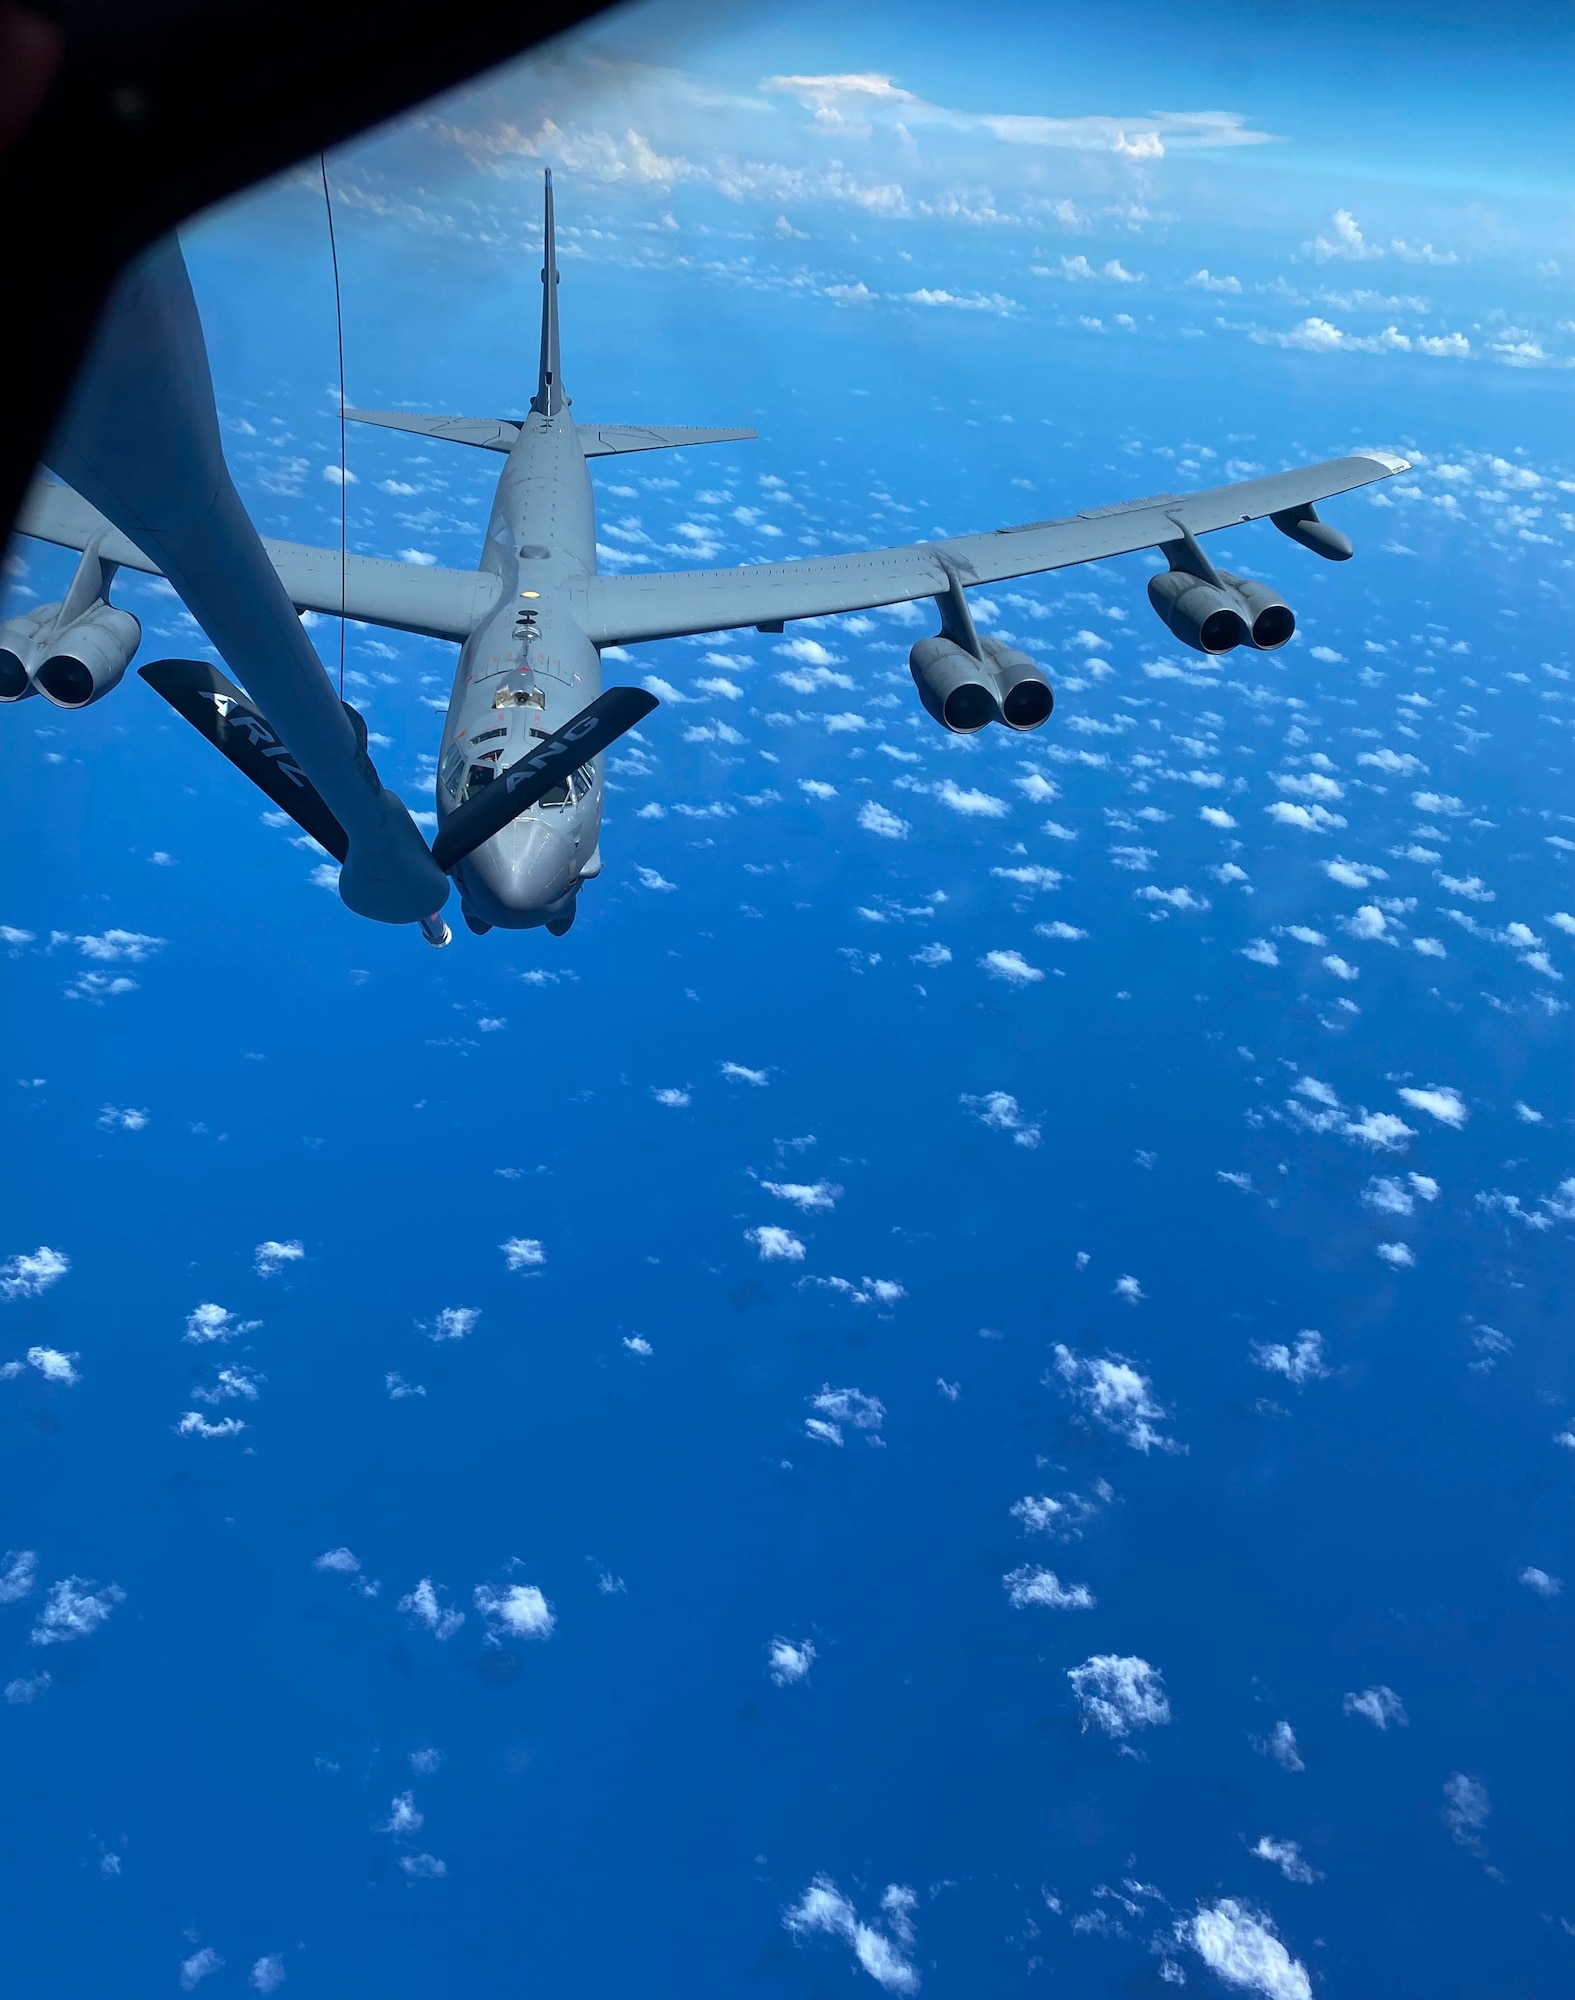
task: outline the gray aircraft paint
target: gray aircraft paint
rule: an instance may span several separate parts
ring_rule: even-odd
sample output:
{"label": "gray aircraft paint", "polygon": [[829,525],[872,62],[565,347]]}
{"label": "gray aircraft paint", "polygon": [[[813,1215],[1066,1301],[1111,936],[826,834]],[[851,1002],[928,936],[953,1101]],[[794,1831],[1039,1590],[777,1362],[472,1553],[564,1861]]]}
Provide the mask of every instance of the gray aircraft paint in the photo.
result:
{"label": "gray aircraft paint", "polygon": [[209,366],[198,313],[179,246],[172,237],[139,260],[119,285],[48,452],[48,463],[118,527],[170,581],[213,643],[272,721],[349,836],[339,893],[350,908],[387,922],[416,922],[442,908],[450,889],[402,801],[381,785],[233,486],[223,458]]}
{"label": "gray aircraft paint", "polygon": [[[1271,516],[1287,536],[1328,557],[1350,548],[1312,512],[1314,504],[1409,469],[1405,459],[1375,451],[1187,495],[1163,494],[954,540],[715,570],[605,577],[596,572],[592,456],[746,438],[750,431],[574,423],[562,384],[550,173],[545,196],[542,339],[537,391],[524,421],[359,411],[357,419],[505,455],[479,568],[463,571],[384,561],[257,537],[222,466],[201,331],[174,243],[143,265],[142,322],[162,313],[170,340],[95,361],[51,461],[81,492],[40,480],[28,498],[18,530],[80,550],[95,542],[104,562],[168,575],[343,823],[352,849],[340,891],[362,913],[404,922],[442,906],[444,887],[402,804],[378,787],[290,606],[460,641],[461,655],[441,741],[437,807],[445,820],[477,761],[505,770],[545,734],[562,727],[601,690],[601,648],[861,610],[929,597],[949,601],[968,587],[1156,548]],[[602,783],[598,760],[583,795],[561,806],[538,805],[466,859],[457,873],[469,912],[482,923],[511,928],[565,924],[581,883],[599,873]],[[120,455],[137,442],[163,438],[162,426],[192,433],[150,482],[130,495]],[[175,385],[180,360],[197,387]],[[139,383],[132,363],[140,358],[153,386]]]}

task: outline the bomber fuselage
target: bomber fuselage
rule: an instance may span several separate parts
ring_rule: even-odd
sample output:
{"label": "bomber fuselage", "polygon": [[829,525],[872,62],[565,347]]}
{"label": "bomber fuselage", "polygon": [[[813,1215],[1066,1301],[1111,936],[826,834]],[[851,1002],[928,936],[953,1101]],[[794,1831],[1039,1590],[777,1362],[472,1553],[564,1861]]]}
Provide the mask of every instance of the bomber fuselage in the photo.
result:
{"label": "bomber fuselage", "polygon": [[[500,578],[499,602],[463,644],[446,718],[438,767],[437,808],[440,822],[466,798],[563,726],[601,692],[600,657],[570,611],[570,583],[595,570],[595,502],[585,457],[567,405],[552,415],[530,411],[499,478],[479,566]],[[599,840],[603,787],[600,757],[466,858],[456,873],[467,914],[485,924],[516,929],[567,923],[581,883],[600,872]]]}

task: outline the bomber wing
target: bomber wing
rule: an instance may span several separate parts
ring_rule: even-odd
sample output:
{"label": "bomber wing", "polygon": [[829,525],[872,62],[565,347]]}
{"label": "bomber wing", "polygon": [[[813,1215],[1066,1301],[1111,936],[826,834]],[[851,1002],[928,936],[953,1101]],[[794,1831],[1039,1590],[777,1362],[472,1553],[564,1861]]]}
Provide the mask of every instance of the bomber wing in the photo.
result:
{"label": "bomber wing", "polygon": [[[345,557],[342,595],[339,551],[262,537],[262,546],[296,608],[461,642],[497,600],[501,583],[491,572],[455,570],[352,555]],[[16,532],[70,548],[82,550],[98,535],[100,559],[154,576],[162,573],[156,564],[72,487],[36,478],[16,523]]]}
{"label": "bomber wing", "polygon": [[1069,517],[929,543],[722,569],[586,578],[575,588],[577,616],[598,647],[752,626],[778,630],[785,621],[868,609],[948,592],[953,586],[993,583],[1176,542],[1185,530],[1198,536],[1324,500],[1409,469],[1407,460],[1384,452],[1369,452],[1189,494],[1163,494],[1088,510]]}

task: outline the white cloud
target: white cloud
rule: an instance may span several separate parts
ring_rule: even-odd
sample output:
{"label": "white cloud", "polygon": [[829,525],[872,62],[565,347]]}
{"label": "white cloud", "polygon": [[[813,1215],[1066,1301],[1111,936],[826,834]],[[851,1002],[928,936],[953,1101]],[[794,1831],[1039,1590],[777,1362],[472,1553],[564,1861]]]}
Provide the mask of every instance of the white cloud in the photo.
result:
{"label": "white cloud", "polygon": [[1266,1918],[1257,1916],[1234,1899],[1224,1898],[1200,1908],[1196,1915],[1178,1925],[1179,1933],[1226,1985],[1260,1994],[1267,2000],[1312,2000],[1312,1984],[1302,1963],[1292,1958]]}
{"label": "white cloud", "polygon": [[196,1306],[187,1317],[183,1338],[187,1343],[198,1344],[228,1341],[258,1329],[262,1321],[240,1321],[232,1312],[213,1302],[204,1302]]}
{"label": "white cloud", "polygon": [[279,1241],[270,1239],[258,1244],[254,1252],[254,1268],[258,1276],[267,1277],[274,1275],[288,1263],[300,1261],[304,1258],[304,1246],[300,1240]]}
{"label": "white cloud", "polygon": [[1295,1336],[1294,1344],[1272,1343],[1254,1344],[1251,1357],[1259,1367],[1282,1375],[1297,1385],[1327,1376],[1329,1372],[1323,1364],[1322,1335],[1316,1330],[1304,1329]]}
{"label": "white cloud", "polygon": [[432,1880],[443,1879],[447,1874],[447,1865],[443,1860],[428,1853],[401,1856],[399,1865],[402,1871],[412,1880]]}
{"label": "white cloud", "polygon": [[901,1885],[889,1885],[882,1898],[882,1908],[888,1923],[886,1932],[860,1921],[853,1906],[830,1878],[819,1874],[783,1918],[784,1927],[796,1935],[819,1933],[835,1936],[848,1945],[861,1968],[890,1993],[910,1994],[919,1991],[920,1975],[902,1951],[913,1943],[912,1913],[917,1901],[913,1891]]}
{"label": "white cloud", "polygon": [[953,955],[949,948],[937,942],[931,942],[910,955],[911,962],[929,967],[937,967],[950,963]]}
{"label": "white cloud", "polygon": [[1414,1212],[1415,1202],[1413,1195],[1397,1177],[1375,1176],[1368,1183],[1361,1196],[1362,1202],[1380,1213],[1407,1216]]}
{"label": "white cloud", "polygon": [[[775,646],[774,652],[812,667],[826,668],[841,663],[843,657],[833,653],[818,641],[808,637],[796,637]],[[836,684],[852,688],[854,683],[845,676],[835,676]]]}
{"label": "white cloud", "polygon": [[784,1687],[802,1681],[808,1674],[816,1656],[816,1647],[808,1640],[796,1643],[780,1635],[772,1639],[767,1648],[767,1662],[769,1675],[775,1686]]}
{"label": "white cloud", "polygon": [[1119,1356],[1088,1358],[1073,1355],[1063,1344],[1053,1348],[1055,1372],[1064,1380],[1089,1416],[1144,1454],[1154,1448],[1170,1451],[1178,1448],[1153,1427],[1169,1413],[1153,1399],[1151,1381]]}
{"label": "white cloud", "polygon": [[71,1642],[91,1634],[107,1620],[115,1606],[124,1601],[125,1592],[113,1583],[96,1590],[91,1580],[72,1575],[50,1586],[43,1609],[29,1636],[32,1643],[39,1646]]}
{"label": "white cloud", "polygon": [[212,1421],[195,1411],[186,1411],[174,1426],[175,1434],[185,1437],[197,1437],[209,1440],[234,1438],[248,1427],[243,1420],[233,1417]]}
{"label": "white cloud", "polygon": [[416,1807],[413,1792],[407,1791],[392,1799],[388,1819],[374,1827],[375,1831],[397,1835],[410,1834],[420,1830],[424,1822],[424,1816]]}
{"label": "white cloud", "polygon": [[340,1546],[325,1552],[314,1560],[313,1568],[319,1571],[346,1574],[359,1574],[361,1569],[359,1560],[348,1547]]}
{"label": "white cloud", "polygon": [[0,1559],[0,1605],[18,1602],[31,1594],[37,1579],[37,1553],[29,1550],[15,1551],[7,1550]]}
{"label": "white cloud", "polygon": [[1482,1834],[1491,1811],[1489,1795],[1481,1781],[1457,1771],[1447,1779],[1444,1786],[1445,1802],[1441,1817],[1453,1838],[1461,1845],[1478,1854],[1482,1852]]}
{"label": "white cloud", "polygon": [[99,935],[78,936],[75,941],[84,957],[100,962],[143,962],[166,943],[163,938],[112,928]]}
{"label": "white cloud", "polygon": [[719,1073],[726,1081],[742,1083],[755,1087],[766,1087],[769,1082],[769,1071],[765,1069],[756,1070],[731,1061],[724,1061],[719,1066]]}
{"label": "white cloud", "polygon": [[26,1359],[46,1380],[66,1386],[74,1386],[80,1379],[80,1374],[73,1364],[78,1359],[77,1355],[49,1347],[35,1345],[27,1348]]}
{"label": "white cloud", "polygon": [[659,871],[643,866],[637,866],[636,874],[642,888],[655,892],[667,892],[675,890],[677,885],[663,877]]}
{"label": "white cloud", "polygon": [[438,1640],[447,1641],[465,1622],[464,1614],[456,1609],[444,1607],[438,1599],[438,1588],[429,1577],[423,1577],[409,1594],[399,1600],[397,1608],[418,1621]]}
{"label": "white cloud", "polygon": [[1359,1118],[1347,1122],[1342,1128],[1344,1136],[1353,1141],[1367,1144],[1377,1151],[1401,1151],[1416,1132],[1393,1114],[1364,1111]]}
{"label": "white cloud", "polygon": [[203,1947],[181,1963],[179,1977],[180,1986],[183,1991],[190,1992],[204,1979],[221,1968],[226,1961],[211,1947]]}
{"label": "white cloud", "polygon": [[33,1253],[17,1253],[0,1265],[0,1296],[9,1301],[40,1296],[70,1270],[70,1263],[67,1255],[41,1244]]}
{"label": "white cloud", "polygon": [[980,1096],[963,1095],[958,1101],[972,1112],[989,1129],[1011,1133],[1014,1143],[1027,1149],[1037,1148],[1041,1138],[1041,1126],[1025,1118],[1015,1097],[1003,1091],[992,1091]]}
{"label": "white cloud", "polygon": [[1458,797],[1427,791],[1419,791],[1412,794],[1412,803],[1421,812],[1431,817],[1458,817],[1466,811],[1463,802]]}
{"label": "white cloud", "polygon": [[1077,941],[1086,940],[1089,935],[1087,931],[1061,920],[1054,920],[1048,923],[1036,924],[1035,934],[1054,941]]}
{"label": "white cloud", "polygon": [[1465,1103],[1453,1088],[1440,1086],[1429,1086],[1424,1089],[1402,1087],[1397,1094],[1414,1110],[1426,1113],[1439,1122],[1459,1130],[1466,1121],[1469,1114]]}
{"label": "white cloud", "polygon": [[512,1273],[541,1267],[545,1262],[545,1254],[541,1243],[538,1239],[511,1238],[498,1246],[504,1255],[507,1271]]}
{"label": "white cloud", "polygon": [[843,1191],[841,1187],[824,1180],[812,1184],[761,1182],[764,1191],[792,1203],[805,1213],[830,1212]]}
{"label": "white cloud", "polygon": [[1046,803],[1052,801],[1060,795],[1060,788],[1055,782],[1038,773],[1030,773],[1013,781],[1032,803]]}
{"label": "white cloud", "polygon": [[531,1640],[550,1638],[555,1626],[555,1616],[542,1591],[534,1585],[509,1584],[497,1589],[484,1584],[476,1587],[472,1597],[475,1607],[488,1620],[491,1638],[507,1637]]}
{"label": "white cloud", "polygon": [[1312,832],[1327,832],[1335,828],[1344,828],[1347,823],[1343,817],[1331,813],[1319,805],[1305,806],[1282,800],[1274,802],[1265,808],[1266,814],[1278,824]]}
{"label": "white cloud", "polygon": [[1083,1712],[1083,1728],[1093,1724],[1114,1738],[1125,1738],[1135,1730],[1168,1724],[1172,1718],[1161,1675],[1149,1663],[1136,1656],[1096,1655],[1066,1673]]}
{"label": "white cloud", "polygon": [[1385,938],[1388,928],[1384,912],[1374,904],[1366,904],[1358,907],[1346,924],[1346,928],[1351,935],[1363,941],[1373,941]]}
{"label": "white cloud", "polygon": [[1401,1699],[1393,1689],[1383,1684],[1377,1684],[1359,1692],[1347,1692],[1343,1698],[1341,1711],[1348,1716],[1359,1716],[1365,1718],[1381,1731],[1387,1730],[1391,1724],[1403,1727],[1408,1725],[1408,1718]]}
{"label": "white cloud", "polygon": [[96,1122],[103,1129],[136,1132],[146,1129],[150,1121],[146,1109],[124,1108],[107,1103],[102,1109]]}
{"label": "white cloud", "polygon": [[652,1087],[651,1097],[659,1104],[667,1108],[685,1108],[692,1102],[689,1091],[674,1087]]}
{"label": "white cloud", "polygon": [[1394,1269],[1409,1269],[1415,1266],[1416,1256],[1409,1246],[1401,1242],[1385,1242],[1376,1246],[1376,1254]]}
{"label": "white cloud", "polygon": [[950,779],[945,779],[937,787],[935,795],[940,802],[954,811],[967,816],[998,818],[1005,816],[1009,809],[1006,801],[974,788],[961,788]]}
{"label": "white cloud", "polygon": [[249,1977],[249,1982],[259,1993],[270,1994],[274,1992],[284,1983],[286,1976],[284,1960],[280,1954],[269,1954],[259,1958],[254,1964]]}
{"label": "white cloud", "polygon": [[623,1337],[622,1344],[626,1349],[643,1358],[651,1356],[654,1352],[653,1344],[643,1336],[637,1334]]}
{"label": "white cloud", "polygon": [[791,1231],[776,1225],[764,1225],[745,1232],[745,1239],[756,1247],[762,1261],[776,1261],[799,1262],[804,1260],[805,1246]]}
{"label": "white cloud", "polygon": [[1353,981],[1359,977],[1358,969],[1354,967],[1340,955],[1331,953],[1324,956],[1321,963],[1332,975],[1346,982]]}
{"label": "white cloud", "polygon": [[1209,825],[1224,830],[1235,828],[1237,823],[1234,817],[1224,809],[1212,806],[1204,806],[1199,809],[1199,818]]}
{"label": "white cloud", "polygon": [[1081,1584],[1064,1585],[1052,1571],[1034,1566],[1022,1566],[1007,1573],[1002,1580],[1014,1609],[1035,1606],[1060,1609],[1092,1609],[1096,1601],[1088,1586]]}
{"label": "white cloud", "polygon": [[1112,1289],[1113,1295],[1133,1305],[1142,1301],[1145,1296],[1140,1283],[1136,1277],[1129,1274],[1118,1277]]}
{"label": "white cloud", "polygon": [[1213,276],[1205,266],[1185,281],[1188,286],[1212,293],[1240,294],[1242,290],[1240,280],[1233,276]]}
{"label": "white cloud", "polygon": [[1539,1596],[1548,1599],[1558,1596],[1562,1591],[1562,1581],[1539,1567],[1529,1566],[1520,1573],[1518,1581]]}
{"label": "white cloud", "polygon": [[986,953],[977,963],[992,977],[1010,984],[1022,986],[1042,981],[1046,976],[1043,970],[1030,964],[1016,950],[993,950]]}
{"label": "white cloud", "polygon": [[439,1310],[429,1337],[437,1343],[463,1340],[472,1332],[480,1317],[480,1309],[464,1306],[450,1306]]}
{"label": "white cloud", "polygon": [[882,1427],[886,1411],[880,1400],[857,1389],[834,1389],[828,1384],[824,1384],[821,1391],[810,1399],[811,1405],[822,1418],[835,1424],[851,1424],[854,1428],[877,1433]]}
{"label": "white cloud", "polygon": [[858,813],[858,824],[865,830],[886,838],[895,839],[905,838],[910,830],[908,823],[874,800],[867,800]]}
{"label": "white cloud", "polygon": [[1240,948],[1240,954],[1250,961],[1269,967],[1277,967],[1280,962],[1277,948],[1270,940],[1262,938],[1252,939],[1246,946]]}
{"label": "white cloud", "polygon": [[1287,1720],[1277,1721],[1267,1740],[1253,1736],[1248,1739],[1259,1754],[1271,1756],[1283,1769],[1293,1773],[1303,1772],[1306,1767],[1300,1755],[1293,1728]]}
{"label": "white cloud", "polygon": [[1306,1885],[1322,1879],[1321,1872],[1310,1866],[1303,1857],[1298,1843],[1292,1840],[1281,1840],[1264,1835],[1250,1850],[1255,1856],[1276,1865],[1288,1881]]}
{"label": "white cloud", "polygon": [[1010,881],[1027,888],[1044,889],[1057,889],[1064,879],[1061,871],[1041,865],[1030,864],[1010,868],[992,867],[990,872],[993,877]]}

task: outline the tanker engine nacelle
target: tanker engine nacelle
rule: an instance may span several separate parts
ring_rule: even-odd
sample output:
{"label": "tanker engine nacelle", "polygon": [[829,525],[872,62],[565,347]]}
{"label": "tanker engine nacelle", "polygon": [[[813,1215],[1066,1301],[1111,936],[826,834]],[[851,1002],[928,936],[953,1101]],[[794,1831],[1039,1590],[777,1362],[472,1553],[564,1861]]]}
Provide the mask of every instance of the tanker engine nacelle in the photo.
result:
{"label": "tanker engine nacelle", "polygon": [[910,653],[910,669],[925,709],[950,733],[971,734],[998,720],[1019,733],[1039,728],[1048,718],[1053,708],[1053,693],[1044,673],[1028,656],[991,637],[978,638],[979,654],[943,634],[919,640]]}

